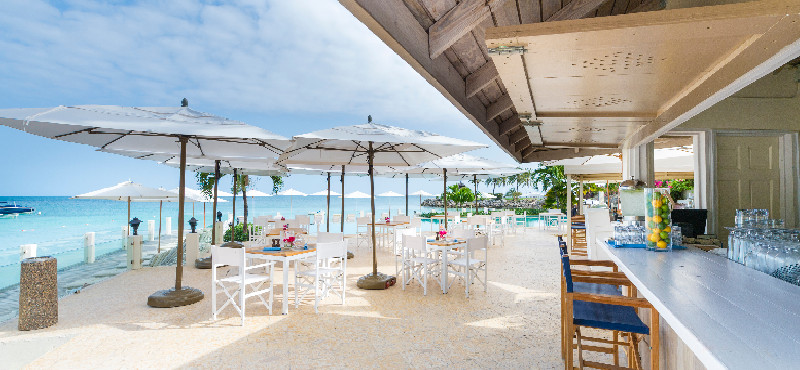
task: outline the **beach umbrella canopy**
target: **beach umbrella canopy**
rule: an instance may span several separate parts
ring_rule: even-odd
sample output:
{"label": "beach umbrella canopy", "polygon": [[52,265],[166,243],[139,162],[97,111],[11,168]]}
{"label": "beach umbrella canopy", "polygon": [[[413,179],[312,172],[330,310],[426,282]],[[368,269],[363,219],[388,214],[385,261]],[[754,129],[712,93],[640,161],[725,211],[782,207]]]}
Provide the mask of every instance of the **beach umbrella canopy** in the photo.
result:
{"label": "beach umbrella canopy", "polygon": [[[313,193],[312,193],[308,195],[317,196],[326,196],[328,195],[328,191],[327,190],[324,190]],[[341,194],[337,192],[333,191],[330,191],[330,195],[336,196],[340,196]]]}
{"label": "beach umbrella canopy", "polygon": [[432,196],[434,195],[423,190],[419,190],[419,191],[409,194],[411,195],[428,196]]}
{"label": "beach umbrella canopy", "polygon": [[490,193],[484,192],[480,192],[479,194],[481,198],[486,199],[495,199],[498,198],[494,195]]}
{"label": "beach umbrella canopy", "polygon": [[349,199],[368,199],[372,197],[370,195],[359,191],[355,191],[355,192],[348,193],[344,195],[344,198]]}
{"label": "beach umbrella canopy", "polygon": [[217,159],[230,158],[273,158],[282,152],[290,143],[288,139],[264,129],[186,107],[126,107],[110,105],[81,105],[46,108],[0,109],[0,124],[21,130],[36,135],[66,141],[81,143],[108,150],[113,150],[180,155],[180,147],[176,141],[176,137],[187,137],[189,142],[185,152],[188,157]]}
{"label": "beach umbrella canopy", "polygon": [[109,187],[78,195],[72,197],[75,199],[96,199],[120,201],[127,201],[127,217],[126,224],[130,219],[130,205],[132,200],[143,199],[152,199],[156,200],[163,199],[177,199],[178,195],[163,189],[150,188],[131,181],[123,181],[114,186]]}
{"label": "beach umbrella canopy", "polygon": [[[428,132],[372,123],[371,115],[366,124],[338,127],[316,131],[306,134],[295,136],[292,146],[281,155],[277,163],[287,165],[293,164],[302,165],[366,165],[370,176],[372,224],[375,216],[374,187],[375,166],[409,166],[487,146],[479,143],[441,136]],[[371,231],[373,257],[373,272],[359,279],[357,285],[364,289],[384,289],[394,283],[395,278],[377,272],[376,241],[374,226]]]}
{"label": "beach umbrella canopy", "polygon": [[[225,160],[215,160],[207,158],[199,158],[187,157],[186,162],[186,169],[194,172],[209,173],[214,173],[216,162],[220,161],[220,174],[233,174],[234,169],[237,169],[239,175],[267,176],[281,176],[286,174],[287,170],[284,166],[276,165],[274,159],[257,159],[241,158]],[[100,149],[98,151],[127,156],[137,159],[154,161],[171,167],[180,168],[180,158],[178,155],[159,153],[146,153],[123,150]]]}
{"label": "beach umbrella canopy", "polygon": [[[188,108],[188,102],[184,99],[179,107],[126,107],[106,105],[61,106],[54,108],[0,109],[0,124],[21,130],[36,135],[60,140],[85,144],[104,149],[110,150],[179,155],[180,181],[178,239],[183,240],[184,222],[183,202],[184,198],[186,159],[190,157],[216,160],[244,158],[272,160],[290,144],[289,140],[264,129]],[[177,258],[175,288],[157,292],[148,298],[148,305],[156,307],[173,307],[193,304],[204,297],[200,290],[182,286],[183,260]],[[178,242],[178,256],[183,256],[183,243]]]}
{"label": "beach umbrella canopy", "polygon": [[394,197],[403,196],[405,195],[401,194],[391,191],[386,191],[388,192],[384,192],[377,195],[377,196]]}
{"label": "beach umbrella canopy", "polygon": [[[444,195],[443,203],[445,216],[444,221],[444,227],[447,228],[447,186],[446,184],[448,175],[459,175],[465,177],[471,177],[475,183],[475,193],[477,193],[477,179],[479,175],[498,174],[505,176],[522,172],[522,170],[516,168],[512,165],[491,160],[462,153],[439,159],[418,164],[409,169],[404,170],[406,173],[422,175],[434,175],[443,177]],[[477,210],[477,198],[474,204]]]}

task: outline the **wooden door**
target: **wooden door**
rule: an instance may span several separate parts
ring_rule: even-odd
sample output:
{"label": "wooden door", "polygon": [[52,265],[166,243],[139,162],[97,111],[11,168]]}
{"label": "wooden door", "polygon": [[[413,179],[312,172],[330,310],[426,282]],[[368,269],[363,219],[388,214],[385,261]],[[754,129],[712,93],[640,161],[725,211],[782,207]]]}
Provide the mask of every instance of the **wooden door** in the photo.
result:
{"label": "wooden door", "polygon": [[716,213],[718,229],[717,233],[722,241],[726,242],[728,233],[724,227],[730,227],[734,225],[735,212],[736,208],[764,208],[769,210],[771,219],[782,218],[781,209],[781,178],[779,137],[775,136],[717,136],[716,143],[716,184],[717,204],[718,208]]}

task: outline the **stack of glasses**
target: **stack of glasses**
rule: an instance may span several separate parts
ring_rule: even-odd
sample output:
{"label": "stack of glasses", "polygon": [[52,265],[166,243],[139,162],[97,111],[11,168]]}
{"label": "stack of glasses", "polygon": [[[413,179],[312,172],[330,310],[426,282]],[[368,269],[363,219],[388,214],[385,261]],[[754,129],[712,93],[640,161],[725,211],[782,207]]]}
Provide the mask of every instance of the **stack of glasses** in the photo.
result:
{"label": "stack of glasses", "polygon": [[788,272],[795,272],[800,271],[800,229],[785,229],[783,220],[777,219],[769,219],[769,211],[761,209],[747,210],[737,210],[736,217],[736,228],[726,228],[730,231],[728,239],[728,258],[734,261],[759,271],[767,273],[800,286],[800,276],[784,276]]}

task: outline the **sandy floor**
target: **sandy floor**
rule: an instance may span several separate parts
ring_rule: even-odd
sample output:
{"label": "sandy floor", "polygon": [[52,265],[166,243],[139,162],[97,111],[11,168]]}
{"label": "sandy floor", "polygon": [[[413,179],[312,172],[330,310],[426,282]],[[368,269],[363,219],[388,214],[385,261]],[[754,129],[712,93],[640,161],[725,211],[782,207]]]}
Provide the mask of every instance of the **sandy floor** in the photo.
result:
{"label": "sandy floor", "polygon": [[[386,291],[361,291],[354,286],[357,278],[371,270],[371,255],[364,246],[348,264],[348,288],[346,305],[340,305],[336,297],[321,302],[319,315],[314,313],[313,303],[303,302],[297,310],[291,304],[289,316],[280,316],[281,286],[277,285],[273,316],[254,298],[248,308],[246,325],[242,327],[235,311],[229,308],[218,321],[211,321],[210,270],[185,269],[185,284],[204,290],[207,298],[192,306],[169,309],[156,309],[146,306],[147,295],[174,284],[174,268],[162,267],[131,271],[60,300],[58,325],[34,332],[18,332],[16,319],[0,325],[0,358],[4,358],[2,367],[57,368],[294,367],[367,367],[390,368],[421,367],[490,368],[563,368],[559,350],[558,255],[553,236],[530,230],[506,236],[505,246],[492,246],[489,256],[489,291],[485,293],[479,289],[465,299],[463,284],[456,283],[448,294],[442,295],[437,283],[429,281],[429,294],[423,297],[421,286],[414,285],[401,290],[399,284]],[[394,258],[387,252],[379,251],[379,271],[394,273]],[[276,269],[276,283],[281,284],[282,274]]]}

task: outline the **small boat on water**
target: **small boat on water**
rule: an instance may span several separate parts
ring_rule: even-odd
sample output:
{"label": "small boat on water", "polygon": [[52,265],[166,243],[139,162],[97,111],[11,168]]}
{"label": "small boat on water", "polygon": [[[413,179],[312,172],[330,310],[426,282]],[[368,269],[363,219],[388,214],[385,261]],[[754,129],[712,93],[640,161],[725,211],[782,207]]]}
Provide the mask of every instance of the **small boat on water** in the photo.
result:
{"label": "small boat on water", "polygon": [[25,213],[31,213],[35,211],[34,208],[29,207],[19,206],[15,203],[13,205],[6,202],[0,201],[0,215],[16,214]]}

